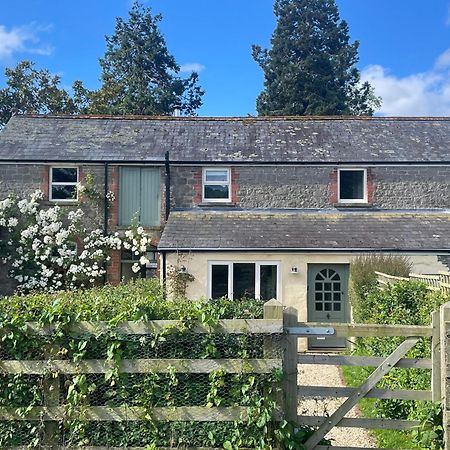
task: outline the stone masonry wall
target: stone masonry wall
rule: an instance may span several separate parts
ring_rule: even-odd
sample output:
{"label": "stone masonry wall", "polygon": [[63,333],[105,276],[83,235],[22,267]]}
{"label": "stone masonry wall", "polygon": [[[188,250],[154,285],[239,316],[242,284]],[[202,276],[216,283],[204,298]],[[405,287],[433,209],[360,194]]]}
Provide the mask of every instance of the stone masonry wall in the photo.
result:
{"label": "stone masonry wall", "polygon": [[[42,164],[9,164],[0,166],[0,200],[12,193],[22,197],[30,194],[39,189],[44,193],[44,205],[49,207],[57,204],[49,201],[49,166]],[[75,201],[68,204],[57,203],[62,208],[69,209],[81,207],[85,213],[84,223],[87,229],[103,229],[104,219],[103,195],[104,191],[104,165],[79,166],[79,180],[82,184],[88,173],[93,176],[96,190],[100,194],[100,198],[94,202],[88,199],[81,199],[81,203]],[[110,165],[108,175],[108,190],[115,194],[115,200],[109,212],[108,228],[111,232],[124,227],[118,227],[119,195],[119,166]],[[108,270],[108,281],[116,285],[120,280],[120,252],[113,252]],[[8,268],[0,266],[0,295],[10,293],[15,285],[7,277]],[[161,168],[161,183],[160,187],[161,205],[160,217],[162,226],[165,220],[165,203],[164,172]],[[152,245],[157,245],[161,232],[160,226],[148,230],[152,238]]]}
{"label": "stone masonry wall", "polygon": [[[232,189],[236,190],[233,203],[241,208],[330,208],[336,205],[337,185],[336,168],[328,167],[274,166],[241,166],[232,168]],[[450,208],[450,167],[373,167],[368,169],[369,204],[376,207],[391,209],[441,208]],[[200,204],[201,190],[201,167],[188,167],[174,166],[172,170],[172,207],[191,208]]]}
{"label": "stone masonry wall", "polygon": [[374,205],[383,208],[450,208],[450,167],[382,167],[374,169],[375,177],[376,192],[374,198]]}

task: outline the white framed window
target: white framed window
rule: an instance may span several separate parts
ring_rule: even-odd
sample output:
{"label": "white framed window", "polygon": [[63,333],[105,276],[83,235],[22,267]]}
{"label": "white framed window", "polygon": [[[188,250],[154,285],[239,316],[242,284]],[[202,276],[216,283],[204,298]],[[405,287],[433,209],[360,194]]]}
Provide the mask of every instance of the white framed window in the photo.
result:
{"label": "white framed window", "polygon": [[225,297],[232,299],[238,299],[245,296],[262,300],[269,300],[273,298],[281,300],[281,283],[280,262],[276,261],[208,261],[208,297],[214,299]]}
{"label": "white framed window", "polygon": [[202,200],[205,202],[214,202],[218,203],[223,202],[231,202],[230,169],[228,168],[203,168],[202,181]]}
{"label": "white framed window", "polygon": [[120,276],[123,281],[128,281],[132,279],[143,278],[152,278],[156,277],[158,265],[157,261],[157,257],[156,248],[152,248],[147,251],[145,256],[150,261],[145,266],[141,266],[141,269],[137,273],[132,271],[132,267],[137,261],[138,263],[141,255],[136,255],[130,250],[125,249],[121,251],[120,264]]}
{"label": "white framed window", "polygon": [[349,168],[344,168],[342,169],[338,169],[338,199],[339,203],[367,203],[368,200],[367,195],[367,169]]}
{"label": "white framed window", "polygon": [[79,178],[79,171],[78,167],[70,166],[60,166],[56,167],[50,167],[49,180],[49,199],[53,201],[61,202],[78,201],[78,191],[77,186]]}

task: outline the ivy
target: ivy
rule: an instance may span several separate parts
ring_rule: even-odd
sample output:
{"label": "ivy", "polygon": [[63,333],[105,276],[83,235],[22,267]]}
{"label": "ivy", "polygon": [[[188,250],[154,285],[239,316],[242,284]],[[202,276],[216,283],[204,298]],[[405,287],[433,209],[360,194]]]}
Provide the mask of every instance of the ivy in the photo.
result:
{"label": "ivy", "polygon": [[[44,385],[59,383],[64,409],[64,420],[58,424],[60,443],[68,446],[155,447],[211,446],[235,449],[243,448],[270,449],[283,445],[287,448],[300,448],[305,433],[284,422],[278,423],[273,421],[282,373],[256,374],[244,366],[243,373],[229,373],[223,369],[200,374],[180,373],[170,366],[165,373],[122,373],[120,368],[124,359],[155,358],[264,358],[264,336],[216,334],[214,330],[220,320],[227,318],[262,318],[262,302],[245,298],[242,303],[222,299],[213,301],[166,300],[156,280],[138,280],[118,287],[104,286],[86,290],[20,295],[0,299],[0,330],[2,359],[62,359],[81,364],[84,360],[103,359],[110,365],[106,374],[85,374],[67,375],[48,373],[43,376],[0,375],[0,406],[12,407],[26,420],[30,407],[44,405]],[[213,408],[240,406],[245,408],[245,415],[233,422],[162,422],[153,420],[152,410],[156,407],[174,408],[180,406],[196,406]],[[33,448],[43,444],[45,425],[43,421],[33,422],[24,420],[19,423],[0,422],[0,446],[23,445]],[[147,411],[140,421],[108,422],[87,421],[86,412],[90,406],[139,407]],[[122,321],[159,320],[180,319],[180,327],[168,326],[157,332],[141,336],[125,335],[117,332],[117,324]],[[72,324],[79,321],[102,322],[105,326],[93,333],[73,332]],[[47,331],[38,335],[32,334],[27,326],[27,322],[35,322],[34,326]],[[210,331],[204,334],[191,333],[199,323]]]}

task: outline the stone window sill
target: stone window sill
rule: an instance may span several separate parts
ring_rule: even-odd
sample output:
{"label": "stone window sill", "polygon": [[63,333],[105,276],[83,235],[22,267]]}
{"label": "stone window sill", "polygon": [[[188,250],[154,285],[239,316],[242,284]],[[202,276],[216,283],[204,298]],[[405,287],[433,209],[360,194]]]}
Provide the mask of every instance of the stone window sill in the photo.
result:
{"label": "stone window sill", "polygon": [[333,207],[338,208],[366,208],[374,206],[370,203],[363,203],[365,202],[357,203],[344,203],[338,202],[340,203],[335,203],[334,202]]}
{"label": "stone window sill", "polygon": [[235,207],[236,205],[236,203],[232,202],[204,202],[200,203],[196,206],[203,207]]}

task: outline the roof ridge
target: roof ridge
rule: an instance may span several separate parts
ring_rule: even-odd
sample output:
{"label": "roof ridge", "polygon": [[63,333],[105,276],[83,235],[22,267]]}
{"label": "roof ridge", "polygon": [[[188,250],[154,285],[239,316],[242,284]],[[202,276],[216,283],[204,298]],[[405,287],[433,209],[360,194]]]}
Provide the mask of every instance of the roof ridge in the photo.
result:
{"label": "roof ridge", "polygon": [[218,121],[222,122],[231,121],[257,122],[298,121],[381,121],[450,121],[450,116],[351,116],[345,115],[323,116],[225,116],[165,116],[157,115],[153,116],[149,115],[107,115],[85,114],[74,115],[62,114],[15,114],[13,118],[30,118],[53,119],[92,120],[124,120],[187,121]]}

